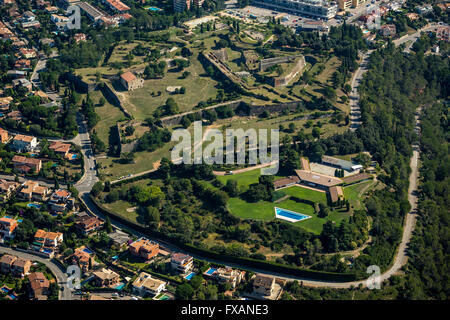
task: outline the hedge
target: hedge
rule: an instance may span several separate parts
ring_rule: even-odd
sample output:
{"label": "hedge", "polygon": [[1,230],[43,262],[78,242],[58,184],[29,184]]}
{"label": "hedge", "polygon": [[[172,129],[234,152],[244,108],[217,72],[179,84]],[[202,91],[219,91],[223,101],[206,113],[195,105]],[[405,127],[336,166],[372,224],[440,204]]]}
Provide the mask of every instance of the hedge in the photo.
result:
{"label": "hedge", "polygon": [[338,273],[312,270],[299,268],[274,262],[260,260],[244,257],[238,257],[221,254],[208,249],[198,248],[191,244],[183,243],[177,240],[172,239],[164,234],[150,229],[136,222],[133,222],[101,206],[95,198],[91,195],[89,195],[92,201],[97,207],[99,211],[125,225],[156,240],[168,242],[173,245],[192,254],[196,254],[202,258],[208,258],[217,260],[218,263],[229,263],[238,264],[243,268],[248,267],[261,269],[263,271],[270,271],[293,276],[302,277],[307,277],[316,280],[325,280],[339,282],[348,282],[357,280],[356,273]]}

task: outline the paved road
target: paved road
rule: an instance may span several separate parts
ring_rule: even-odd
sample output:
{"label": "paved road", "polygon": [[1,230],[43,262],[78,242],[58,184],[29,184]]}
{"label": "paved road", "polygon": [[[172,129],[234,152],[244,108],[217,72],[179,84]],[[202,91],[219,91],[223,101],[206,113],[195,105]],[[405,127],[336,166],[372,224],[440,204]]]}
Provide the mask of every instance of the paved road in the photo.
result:
{"label": "paved road", "polygon": [[26,259],[40,262],[46,265],[50,270],[55,277],[59,286],[64,288],[64,290],[59,292],[59,300],[73,300],[74,298],[71,289],[68,288],[67,283],[67,276],[64,270],[60,269],[60,267],[49,260],[36,255],[15,250],[11,248],[5,247],[0,247],[0,253],[14,255]]}
{"label": "paved road", "polygon": [[79,112],[77,115],[77,120],[79,127],[79,133],[72,141],[76,144],[80,146],[84,157],[84,164],[85,172],[82,178],[78,182],[75,187],[80,194],[90,192],[93,186],[98,180],[96,168],[96,161],[92,149],[89,133],[86,122]]}
{"label": "paved road", "polygon": [[361,117],[361,112],[359,104],[359,100],[360,98],[358,90],[364,75],[367,71],[369,57],[373,50],[369,50],[369,51],[363,54],[359,68],[356,71],[351,83],[352,90],[350,96],[350,130],[354,131],[362,124]]}
{"label": "paved road", "polygon": [[400,38],[393,41],[393,43],[397,46],[401,45],[402,44],[407,44],[405,49],[404,52],[406,53],[410,53],[412,46],[417,39],[419,39],[422,32],[434,31],[437,27],[437,23],[433,23],[427,25],[421,29],[414,33],[409,35],[406,35]]}

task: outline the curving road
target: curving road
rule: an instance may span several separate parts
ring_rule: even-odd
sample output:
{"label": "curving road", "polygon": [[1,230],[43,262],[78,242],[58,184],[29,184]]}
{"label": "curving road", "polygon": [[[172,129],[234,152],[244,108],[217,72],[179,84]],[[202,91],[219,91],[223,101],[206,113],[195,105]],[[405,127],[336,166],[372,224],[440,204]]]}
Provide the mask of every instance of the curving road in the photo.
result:
{"label": "curving road", "polygon": [[33,254],[15,250],[11,248],[5,247],[0,247],[0,253],[14,255],[24,259],[28,259],[28,260],[41,262],[47,266],[55,277],[59,286],[63,288],[63,291],[59,290],[59,300],[72,300],[75,298],[72,294],[71,290],[67,285],[67,276],[64,269],[63,270],[57,265],[49,260]]}

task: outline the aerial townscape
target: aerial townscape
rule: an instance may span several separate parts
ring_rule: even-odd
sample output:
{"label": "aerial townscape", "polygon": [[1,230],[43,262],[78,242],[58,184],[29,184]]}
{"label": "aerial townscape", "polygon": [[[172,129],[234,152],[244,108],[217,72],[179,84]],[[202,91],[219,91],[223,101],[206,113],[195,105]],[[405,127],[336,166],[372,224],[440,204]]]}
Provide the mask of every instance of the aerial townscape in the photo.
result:
{"label": "aerial townscape", "polygon": [[[448,300],[450,296],[450,158],[449,154],[450,36],[450,1],[431,0],[0,0],[0,300],[147,300],[157,309],[160,300],[220,300],[237,303],[267,302],[271,306],[291,300]],[[188,146],[174,156],[181,135]],[[199,158],[212,149],[215,161]],[[273,144],[263,145],[261,135],[264,131]],[[189,305],[188,313],[202,312]]]}

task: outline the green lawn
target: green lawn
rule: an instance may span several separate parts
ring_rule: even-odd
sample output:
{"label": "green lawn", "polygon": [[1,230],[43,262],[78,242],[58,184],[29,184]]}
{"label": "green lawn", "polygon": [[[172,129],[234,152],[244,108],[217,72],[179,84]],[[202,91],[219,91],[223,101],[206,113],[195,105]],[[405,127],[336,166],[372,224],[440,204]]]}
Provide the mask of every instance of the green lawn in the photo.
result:
{"label": "green lawn", "polygon": [[241,173],[235,175],[231,175],[217,176],[217,179],[223,183],[226,184],[228,180],[236,180],[238,184],[239,187],[247,187],[252,184],[257,183],[260,175],[260,169],[257,169],[253,170]]}
{"label": "green lawn", "polygon": [[320,234],[323,224],[328,221],[334,221],[337,225],[344,219],[350,216],[351,213],[334,211],[326,218],[318,218],[314,211],[314,207],[303,202],[298,201],[298,199],[303,199],[326,204],[327,201],[325,193],[312,190],[296,186],[292,186],[281,190],[292,197],[286,200],[276,203],[265,201],[260,201],[256,203],[249,203],[239,198],[231,198],[228,203],[228,207],[231,212],[237,216],[244,219],[252,219],[269,221],[275,219],[274,207],[277,207],[308,215],[312,217],[312,218],[295,223],[295,225],[315,234]]}

